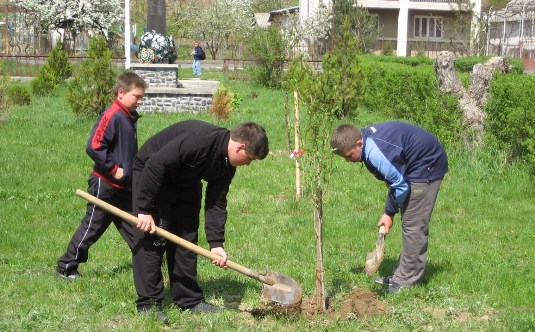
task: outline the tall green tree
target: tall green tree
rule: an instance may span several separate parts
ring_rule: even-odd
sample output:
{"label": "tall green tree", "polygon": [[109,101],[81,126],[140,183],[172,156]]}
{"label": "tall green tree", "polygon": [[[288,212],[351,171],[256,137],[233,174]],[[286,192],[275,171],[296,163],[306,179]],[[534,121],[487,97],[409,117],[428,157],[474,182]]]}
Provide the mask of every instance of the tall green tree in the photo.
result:
{"label": "tall green tree", "polygon": [[323,201],[328,177],[331,171],[330,154],[330,139],[331,131],[336,120],[350,113],[355,113],[364,96],[366,84],[366,79],[361,70],[358,58],[358,41],[354,38],[347,38],[344,43],[340,42],[338,47],[331,53],[324,55],[322,65],[323,71],[314,71],[305,64],[302,57],[293,61],[285,78],[284,87],[290,90],[297,91],[300,99],[306,107],[305,120],[306,124],[304,146],[306,152],[303,156],[306,167],[305,172],[306,186],[305,191],[309,193],[314,211],[314,226],[316,238],[316,303],[318,310],[326,311],[323,246],[323,225],[324,221],[323,208]]}
{"label": "tall green tree", "polygon": [[343,40],[344,36],[349,29],[354,38],[358,39],[360,41],[359,48],[364,53],[368,52],[376,41],[380,34],[380,30],[377,23],[378,16],[370,15],[367,9],[360,6],[358,6],[358,2],[354,0],[334,0],[334,21],[334,37],[335,45],[337,40]]}

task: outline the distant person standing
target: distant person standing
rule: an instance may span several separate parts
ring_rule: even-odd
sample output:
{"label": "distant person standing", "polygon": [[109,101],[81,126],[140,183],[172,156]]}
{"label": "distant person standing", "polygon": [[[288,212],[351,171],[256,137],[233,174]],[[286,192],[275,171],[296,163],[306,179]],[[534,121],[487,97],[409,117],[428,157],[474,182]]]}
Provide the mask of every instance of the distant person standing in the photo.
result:
{"label": "distant person standing", "polygon": [[[128,72],[119,76],[114,89],[116,98],[113,102],[101,115],[94,126],[89,137],[86,148],[86,152],[94,162],[93,169],[89,176],[88,183],[88,192],[98,198],[123,210],[132,211],[132,189],[133,161],[138,150],[137,133],[137,121],[140,116],[136,110],[141,103],[147,86],[146,82],[135,73]],[[128,245],[132,247],[134,228],[127,222],[122,220],[92,204],[88,202],[85,215],[77,229],[74,233],[65,253],[58,260],[56,270],[58,276],[67,280],[73,280],[79,277],[78,268],[79,264],[87,261],[89,248],[100,238],[109,226],[113,222]]]}
{"label": "distant person standing", "polygon": [[193,57],[193,62],[192,66],[194,75],[199,76],[201,75],[201,65],[200,61],[205,59],[205,53],[201,46],[200,45],[199,41],[195,41],[194,44],[194,48],[191,54]]}

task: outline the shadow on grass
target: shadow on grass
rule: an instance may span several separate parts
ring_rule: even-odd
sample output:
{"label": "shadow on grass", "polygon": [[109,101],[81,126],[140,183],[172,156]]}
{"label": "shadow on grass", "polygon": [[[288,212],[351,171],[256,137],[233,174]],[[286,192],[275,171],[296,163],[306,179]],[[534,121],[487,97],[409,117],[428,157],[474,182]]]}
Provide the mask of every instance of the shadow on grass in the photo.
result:
{"label": "shadow on grass", "polygon": [[[434,262],[427,262],[424,274],[423,279],[420,283],[421,285],[425,285],[429,283],[433,278],[435,276],[451,269],[449,262],[438,264]],[[387,276],[392,274],[394,270],[397,263],[397,259],[385,258],[375,276],[369,276],[374,279],[378,276]],[[330,295],[333,296],[340,291],[346,288],[351,286],[348,281],[344,280],[336,279],[333,282],[333,293]],[[354,274],[365,274],[365,268],[364,264],[360,264],[351,268],[350,272]],[[378,294],[382,294],[382,289],[378,287],[377,292]]]}
{"label": "shadow on grass", "polygon": [[253,285],[251,282],[241,282],[232,278],[224,277],[202,281],[200,285],[203,290],[206,297],[221,297],[224,302],[224,307],[227,309],[234,309],[238,310],[239,306],[247,288]]}
{"label": "shadow on grass", "polygon": [[96,276],[100,278],[106,277],[111,278],[121,275],[125,273],[131,274],[132,268],[132,262],[126,262],[121,265],[107,266],[92,266],[86,273]]}

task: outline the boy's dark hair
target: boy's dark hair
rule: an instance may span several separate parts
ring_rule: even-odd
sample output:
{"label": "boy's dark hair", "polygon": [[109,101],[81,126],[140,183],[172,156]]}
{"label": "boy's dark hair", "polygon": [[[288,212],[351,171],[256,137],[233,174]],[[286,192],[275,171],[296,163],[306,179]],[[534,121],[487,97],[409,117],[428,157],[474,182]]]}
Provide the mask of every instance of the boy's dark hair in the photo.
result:
{"label": "boy's dark hair", "polygon": [[144,91],[148,88],[148,84],[137,74],[133,72],[129,71],[122,74],[118,77],[113,90],[114,94],[117,96],[119,88],[127,92],[137,88],[143,89]]}
{"label": "boy's dark hair", "polygon": [[356,147],[357,143],[362,137],[362,133],[361,129],[349,124],[341,124],[334,130],[331,141],[331,147],[332,151],[338,155],[342,155],[352,149]]}
{"label": "boy's dark hair", "polygon": [[247,122],[239,124],[232,129],[231,128],[230,134],[231,138],[235,141],[246,145],[246,151],[253,155],[260,160],[264,159],[269,153],[268,140],[266,133],[264,128],[258,124],[253,122]]}

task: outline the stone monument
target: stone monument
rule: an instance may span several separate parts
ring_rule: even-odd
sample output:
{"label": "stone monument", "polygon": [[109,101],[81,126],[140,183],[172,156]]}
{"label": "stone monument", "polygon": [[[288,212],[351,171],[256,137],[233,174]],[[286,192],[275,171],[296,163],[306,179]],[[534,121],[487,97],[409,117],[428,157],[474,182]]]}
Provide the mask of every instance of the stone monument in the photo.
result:
{"label": "stone monument", "polygon": [[151,31],[153,30],[165,36],[167,35],[166,22],[166,0],[147,0],[148,4],[147,21],[147,31]]}
{"label": "stone monument", "polygon": [[[145,96],[142,104],[138,110],[144,112],[182,112],[195,113],[208,111],[212,102],[213,96],[219,85],[219,82],[213,81],[209,81],[187,82],[187,88],[178,79],[178,64],[151,63],[142,63],[132,64],[131,68],[149,84],[149,88],[145,92]],[[144,35],[153,31],[163,36],[167,36],[166,25],[166,0],[148,0],[147,32]]]}

